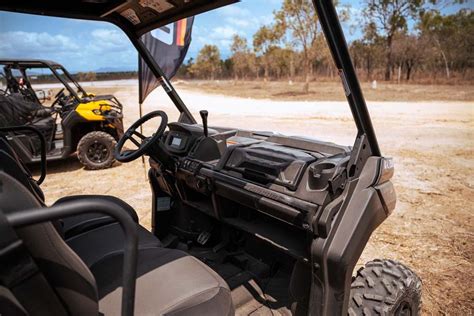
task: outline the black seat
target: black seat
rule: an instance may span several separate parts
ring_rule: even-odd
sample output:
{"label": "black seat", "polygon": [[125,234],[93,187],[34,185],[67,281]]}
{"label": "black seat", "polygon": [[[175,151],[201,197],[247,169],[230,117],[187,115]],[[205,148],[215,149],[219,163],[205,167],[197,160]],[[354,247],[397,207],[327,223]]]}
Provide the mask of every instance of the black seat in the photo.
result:
{"label": "black seat", "polygon": [[[61,230],[65,239],[68,239],[99,227],[108,225],[117,222],[112,218],[110,216],[98,213],[88,213],[86,214],[79,215],[68,218],[61,219]],[[86,200],[90,201],[95,199],[108,200],[124,208],[135,222],[138,223],[138,216],[135,210],[130,205],[115,197],[106,195],[74,195],[72,196],[62,197],[56,201],[53,205],[59,205],[66,202],[75,201]]]}
{"label": "black seat", "polygon": [[[32,177],[28,170],[23,164],[5,138],[0,135],[0,169],[2,170],[20,182],[34,195],[41,204],[44,204],[44,193]],[[89,213],[64,219],[54,224],[65,238],[69,238],[74,236],[101,226],[107,225],[115,222],[115,220],[109,216],[95,213]],[[135,211],[131,206],[119,199],[112,196],[96,195],[75,195],[61,198],[54,203],[56,205],[68,201],[99,198],[106,199],[118,204],[128,211],[133,220],[138,223],[138,217]]]}
{"label": "black seat", "polygon": [[[112,235],[111,231],[118,231],[116,224],[100,227],[70,239],[67,244],[50,222],[20,228],[16,231],[57,296],[55,300],[45,300],[44,304],[35,306],[35,314],[51,314],[51,301],[61,305],[70,315],[97,315],[99,311],[107,315],[116,315],[120,313],[121,291],[121,274],[123,255],[120,236]],[[159,247],[159,242],[154,236],[137,226],[141,235],[145,235],[147,242],[140,245],[139,252],[135,315],[233,315],[234,311],[230,291],[224,280],[211,269],[199,260],[181,251]],[[37,199],[19,182],[0,170],[0,204],[3,213],[7,214],[42,206]],[[103,241],[99,238],[107,238],[106,244],[98,245]],[[77,249],[79,256],[72,249]],[[80,257],[86,258],[86,263]],[[20,305],[22,300],[17,298]]]}
{"label": "black seat", "polygon": [[[25,100],[21,94],[15,94],[13,95],[0,95],[0,122],[1,126],[23,126],[23,125],[35,127],[37,129],[44,135],[46,140],[52,140],[55,126],[55,121],[51,114],[51,109],[44,107],[36,102]],[[40,142],[37,134],[35,133],[27,131],[23,134],[29,135],[33,146],[32,150],[34,155],[40,154]]]}

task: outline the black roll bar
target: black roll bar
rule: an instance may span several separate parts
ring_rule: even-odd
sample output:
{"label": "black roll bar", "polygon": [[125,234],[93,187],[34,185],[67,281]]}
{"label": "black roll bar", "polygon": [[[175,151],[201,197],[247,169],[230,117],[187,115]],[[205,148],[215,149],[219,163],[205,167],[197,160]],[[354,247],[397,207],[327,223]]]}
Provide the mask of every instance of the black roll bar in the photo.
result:
{"label": "black roll bar", "polygon": [[137,225],[129,215],[127,211],[119,205],[106,200],[93,202],[85,201],[74,201],[66,202],[47,208],[36,208],[13,213],[5,215],[9,224],[15,228],[19,228],[39,223],[76,215],[87,213],[103,213],[117,219],[125,235],[125,241],[123,271],[123,284],[121,314],[123,316],[133,316],[134,312],[137,260],[137,252],[138,236]]}
{"label": "black roll bar", "polygon": [[323,31],[330,50],[341,77],[345,89],[347,99],[358,130],[358,136],[365,134],[368,140],[372,155],[381,157],[381,153],[368,109],[353,65],[344,35],[333,1],[329,0],[313,0],[320,22]]}

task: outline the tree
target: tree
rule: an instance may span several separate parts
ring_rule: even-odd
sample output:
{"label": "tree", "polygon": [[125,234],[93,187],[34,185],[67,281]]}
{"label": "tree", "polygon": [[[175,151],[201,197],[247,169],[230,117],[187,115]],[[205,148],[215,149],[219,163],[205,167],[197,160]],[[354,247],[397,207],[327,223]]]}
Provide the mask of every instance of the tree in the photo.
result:
{"label": "tree", "polygon": [[410,35],[403,33],[399,33],[394,36],[393,43],[394,60],[399,68],[398,81],[402,80],[401,79],[402,71],[406,72],[405,80],[409,81],[410,80],[412,73],[415,67],[420,64],[424,56],[427,55],[427,45],[425,41],[421,38],[415,35]]}
{"label": "tree", "polygon": [[434,46],[442,58],[447,78],[450,79],[450,70],[451,66],[457,66],[464,69],[472,67],[472,52],[474,48],[474,13],[470,10],[463,9],[455,14],[443,16],[439,11],[433,10],[427,12],[423,14],[418,28],[420,29],[422,36],[426,37]]}
{"label": "tree", "polygon": [[287,48],[283,48],[274,46],[267,52],[267,57],[270,63],[269,71],[271,75],[277,79],[279,79],[285,74],[291,74],[291,67],[292,55],[295,53],[291,49]]}
{"label": "tree", "polygon": [[78,75],[79,81],[95,81],[97,78],[97,76],[95,72],[89,71],[91,72],[79,72]]}
{"label": "tree", "polygon": [[253,41],[253,45],[256,52],[261,54],[261,59],[263,63],[264,69],[264,76],[265,80],[268,80],[271,63],[270,57],[268,54],[271,49],[277,46],[283,35],[283,30],[274,26],[263,26],[254,34]]}
{"label": "tree", "polygon": [[[385,58],[385,80],[389,81],[391,78],[391,74],[393,66],[393,39],[396,33],[407,29],[407,22],[409,18],[415,18],[422,12],[425,0],[366,0],[366,6],[364,13],[368,23],[374,25],[379,33],[384,37],[386,53]],[[435,0],[430,0],[431,2],[435,2]]]}
{"label": "tree", "polygon": [[185,78],[190,76],[191,74],[191,68],[194,63],[194,59],[192,57],[190,58],[189,58],[187,62],[182,64],[179,68],[176,75],[178,77]]}
{"label": "tree", "polygon": [[284,0],[280,11],[275,12],[276,28],[280,30],[290,30],[292,37],[292,43],[295,48],[301,48],[302,52],[305,83],[303,88],[305,93],[309,92],[310,71],[312,60],[314,59],[316,50],[314,48],[313,44],[316,40],[319,32],[318,27],[318,18],[313,3],[308,0]]}
{"label": "tree", "polygon": [[205,45],[199,52],[195,63],[191,66],[190,71],[193,74],[195,74],[200,77],[205,77],[211,80],[214,80],[217,73],[220,67],[220,53],[218,47],[214,45]]}
{"label": "tree", "polygon": [[237,34],[233,36],[233,40],[230,49],[232,53],[233,70],[235,79],[238,80],[239,74],[242,79],[245,75],[245,73],[249,71],[249,49],[247,45],[247,40]]}

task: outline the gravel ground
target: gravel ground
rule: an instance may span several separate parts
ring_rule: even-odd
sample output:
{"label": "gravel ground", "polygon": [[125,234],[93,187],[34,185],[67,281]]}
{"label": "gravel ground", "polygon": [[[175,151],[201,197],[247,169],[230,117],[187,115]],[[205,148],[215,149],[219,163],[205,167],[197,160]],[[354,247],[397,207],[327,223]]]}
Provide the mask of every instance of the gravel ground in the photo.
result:
{"label": "gravel ground", "polygon": [[[473,178],[474,102],[433,102],[429,103],[391,102],[369,102],[369,106],[383,155],[395,157],[396,171],[394,179],[398,197],[397,209],[373,234],[361,258],[360,263],[376,258],[390,258],[402,261],[414,269],[423,279],[423,312],[428,315],[471,315],[474,310],[474,289],[473,246],[474,224],[473,218],[474,182]],[[285,134],[304,135],[351,145],[355,137],[355,128],[347,104],[343,102],[318,102],[257,100],[206,94],[188,90],[184,85],[180,95],[195,115],[201,109],[209,110],[209,125],[242,127],[253,129],[278,131]],[[140,160],[125,164],[116,163],[112,169],[97,171],[85,171],[74,157],[66,161],[50,163],[48,176],[43,186],[49,204],[63,196],[73,194],[110,194],[124,199],[138,211],[142,224],[150,228],[151,195],[144,168]],[[138,118],[137,88],[133,81],[125,82],[92,84],[93,89],[102,89],[108,93],[113,92],[124,105],[126,127]],[[177,112],[162,92],[154,91],[144,105],[145,113],[155,109],[166,110],[172,122],[177,119]],[[147,126],[144,131],[151,132],[153,127]]]}

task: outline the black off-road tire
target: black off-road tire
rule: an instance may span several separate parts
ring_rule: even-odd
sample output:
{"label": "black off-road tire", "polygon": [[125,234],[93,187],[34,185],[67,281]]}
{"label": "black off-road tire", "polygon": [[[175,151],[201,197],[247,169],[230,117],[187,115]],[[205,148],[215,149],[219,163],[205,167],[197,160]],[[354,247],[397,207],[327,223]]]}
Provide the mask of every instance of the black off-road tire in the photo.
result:
{"label": "black off-road tire", "polygon": [[409,316],[416,316],[421,314],[421,280],[411,269],[396,261],[376,259],[365,264],[366,265],[358,270],[356,276],[352,282],[348,313],[350,316],[386,315]]}
{"label": "black off-road tire", "polygon": [[113,153],[116,142],[114,138],[108,133],[100,131],[93,131],[95,132],[90,132],[82,137],[79,142],[77,148],[77,155],[80,162],[84,165],[86,169],[93,170],[105,169],[111,167],[115,160]]}

